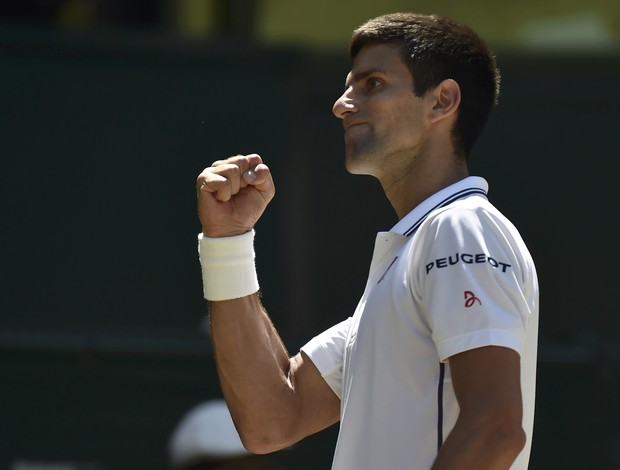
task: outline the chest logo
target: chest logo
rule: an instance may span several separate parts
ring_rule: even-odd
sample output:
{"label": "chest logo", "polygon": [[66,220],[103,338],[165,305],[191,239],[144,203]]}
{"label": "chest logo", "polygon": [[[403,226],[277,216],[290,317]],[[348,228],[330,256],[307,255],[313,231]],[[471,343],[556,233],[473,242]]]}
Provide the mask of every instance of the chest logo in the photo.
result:
{"label": "chest logo", "polygon": [[465,307],[469,308],[475,305],[476,301],[477,302],[481,305],[481,303],[480,299],[476,297],[476,296],[473,292],[469,291],[464,291]]}

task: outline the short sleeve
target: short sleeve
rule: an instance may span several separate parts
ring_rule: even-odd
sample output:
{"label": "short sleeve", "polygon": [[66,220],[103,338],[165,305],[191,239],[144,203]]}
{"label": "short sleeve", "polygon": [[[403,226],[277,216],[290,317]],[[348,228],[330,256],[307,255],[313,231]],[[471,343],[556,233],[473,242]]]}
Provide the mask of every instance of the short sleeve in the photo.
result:
{"label": "short sleeve", "polygon": [[490,345],[508,347],[521,354],[524,348],[528,319],[531,313],[531,305],[527,297],[527,257],[515,228],[505,220],[482,208],[450,208],[433,217],[424,229],[422,255],[423,263],[416,268],[417,289],[440,359],[444,362],[451,356],[468,350]]}
{"label": "short sleeve", "polygon": [[347,338],[352,318],[348,318],[318,335],[311,340],[300,349],[310,358],[334,393],[340,398],[342,397],[342,385],[344,353]]}

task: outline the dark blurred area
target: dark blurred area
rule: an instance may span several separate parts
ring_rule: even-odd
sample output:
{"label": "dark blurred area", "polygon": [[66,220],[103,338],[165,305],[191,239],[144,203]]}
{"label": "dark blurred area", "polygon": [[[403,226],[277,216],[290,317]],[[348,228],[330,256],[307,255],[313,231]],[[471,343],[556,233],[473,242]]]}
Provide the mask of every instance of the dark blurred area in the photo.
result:
{"label": "dark blurred area", "polygon": [[[108,25],[114,27],[143,28],[155,28],[161,22],[161,3],[147,0],[137,0],[129,2],[118,0],[92,0],[80,1],[54,0],[4,0],[0,5],[0,14],[5,24],[13,24],[17,26],[58,27],[63,21],[63,14],[73,11],[76,24],[80,18],[85,23]],[[77,16],[78,12],[82,12],[82,16]]]}
{"label": "dark blurred area", "polygon": [[250,37],[254,34],[258,11],[258,0],[134,0],[130,1],[118,0],[3,0],[0,4],[0,19],[5,26],[32,27],[53,29],[100,30],[117,30],[121,29],[151,31],[164,31],[183,34],[189,32],[184,28],[188,25],[178,21],[181,14],[201,13],[210,16],[210,24],[200,33],[204,35],[241,36]]}
{"label": "dark blurred area", "polygon": [[[272,168],[278,193],[257,229],[257,261],[265,303],[292,354],[312,336],[352,313],[363,290],[376,231],[390,229],[396,219],[376,180],[348,175],[343,168],[342,131],[330,112],[349,67],[344,44],[341,54],[263,43],[254,35],[261,5],[255,0],[212,1],[203,35],[191,34],[179,1],[0,1],[0,180],[2,261],[0,265],[0,467],[12,470],[65,470],[168,469],[167,442],[176,423],[195,404],[221,396],[210,347],[196,247],[195,177],[211,161],[237,153],[259,152]],[[489,179],[491,200],[518,225],[538,265],[541,288],[541,325],[537,415],[531,469],[620,469],[620,317],[616,300],[620,286],[615,221],[619,197],[613,188],[619,165],[615,158],[620,101],[620,53],[532,53],[497,51],[504,78],[500,104],[472,155],[473,172]],[[329,469],[337,430],[332,428],[271,457],[272,468]]]}

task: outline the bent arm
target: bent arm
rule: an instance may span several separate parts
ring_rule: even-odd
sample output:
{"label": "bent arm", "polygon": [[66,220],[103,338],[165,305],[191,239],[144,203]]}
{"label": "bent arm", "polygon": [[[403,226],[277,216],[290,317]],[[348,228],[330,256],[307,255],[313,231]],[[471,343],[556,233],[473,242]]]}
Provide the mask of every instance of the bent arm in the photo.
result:
{"label": "bent arm", "polygon": [[468,351],[452,356],[449,360],[454,390],[460,409],[459,416],[454,428],[441,448],[432,470],[508,470],[525,445],[525,434],[522,428],[522,403],[520,379],[520,356],[516,351],[503,347],[489,346]]}
{"label": "bent arm", "polygon": [[[243,443],[253,453],[266,453],[285,447],[339,420],[339,400],[324,380],[312,362],[302,353],[290,358],[276,330],[260,302],[253,264],[253,250],[238,246],[239,236],[251,231],[276,192],[269,169],[257,153],[245,156],[240,155],[216,162],[202,172],[197,179],[198,213],[204,237],[212,238],[236,237],[223,244],[209,244],[204,254],[203,277],[207,275],[205,294],[210,301],[210,311],[212,338],[217,369],[225,399]],[[250,240],[245,236],[243,244]]]}
{"label": "bent arm", "polygon": [[268,453],[285,447],[338,421],[339,417],[339,399],[329,387],[311,361],[302,353],[290,358],[276,330],[260,302],[258,293],[243,298],[210,303],[212,337],[218,373],[224,395],[244,445],[253,453]]}

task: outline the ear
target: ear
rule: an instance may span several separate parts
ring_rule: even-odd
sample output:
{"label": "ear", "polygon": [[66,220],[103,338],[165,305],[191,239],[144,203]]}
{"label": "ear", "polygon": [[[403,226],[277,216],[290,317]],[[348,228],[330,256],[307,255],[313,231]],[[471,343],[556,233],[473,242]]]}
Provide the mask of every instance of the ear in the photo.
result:
{"label": "ear", "polygon": [[461,92],[458,83],[452,79],[446,79],[440,83],[437,87],[430,91],[429,95],[432,107],[429,112],[429,120],[434,123],[456,114],[460,104],[461,98]]}

